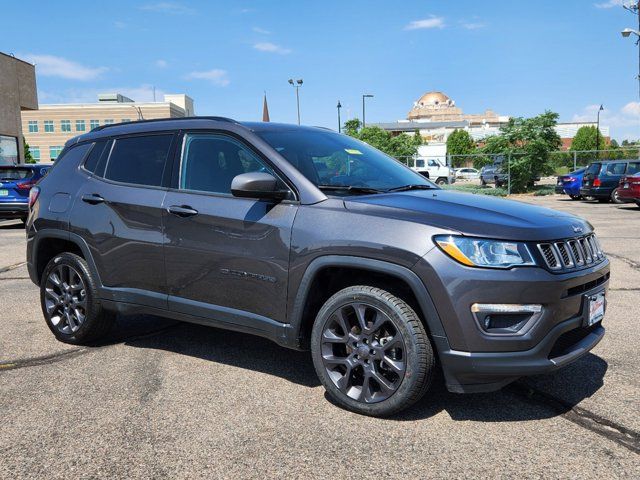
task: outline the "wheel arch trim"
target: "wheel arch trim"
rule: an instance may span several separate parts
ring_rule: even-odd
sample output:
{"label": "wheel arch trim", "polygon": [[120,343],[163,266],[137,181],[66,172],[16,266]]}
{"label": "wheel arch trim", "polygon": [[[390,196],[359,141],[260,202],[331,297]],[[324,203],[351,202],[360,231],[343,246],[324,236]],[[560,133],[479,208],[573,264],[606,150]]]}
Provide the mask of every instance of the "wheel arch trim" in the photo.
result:
{"label": "wheel arch trim", "polygon": [[289,341],[298,346],[303,325],[303,318],[304,308],[310,293],[311,286],[318,273],[324,268],[333,267],[344,267],[372,271],[393,276],[406,283],[412,291],[422,311],[422,315],[433,337],[442,337],[446,340],[446,335],[433,301],[426,287],[416,273],[406,267],[380,260],[361,257],[334,255],[329,255],[316,258],[308,265],[298,288],[292,308],[289,323],[291,327],[287,333],[292,336]]}
{"label": "wheel arch trim", "polygon": [[32,281],[38,286],[40,280],[37,275],[38,255],[41,242],[50,239],[58,239],[68,241],[76,245],[81,250],[83,257],[87,263],[98,287],[102,288],[102,283],[95,263],[93,257],[87,244],[82,237],[74,233],[68,231],[57,229],[43,229],[38,231],[30,241],[33,241],[32,252],[31,258],[28,264],[29,273]]}

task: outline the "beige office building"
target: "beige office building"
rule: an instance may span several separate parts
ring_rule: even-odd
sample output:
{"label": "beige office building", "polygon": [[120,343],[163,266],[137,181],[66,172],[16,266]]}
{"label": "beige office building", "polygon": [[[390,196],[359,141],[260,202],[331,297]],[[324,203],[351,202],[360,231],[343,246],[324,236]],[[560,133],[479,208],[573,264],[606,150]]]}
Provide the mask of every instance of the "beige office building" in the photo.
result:
{"label": "beige office building", "polygon": [[0,165],[18,163],[22,162],[24,158],[23,151],[23,143],[21,125],[21,111],[38,108],[35,71],[34,65],[0,52]]}
{"label": "beige office building", "polygon": [[64,146],[65,142],[73,137],[86,133],[99,126],[117,123],[135,121],[142,119],[177,118],[195,115],[193,100],[185,94],[164,95],[163,102],[136,102],[120,94],[99,94],[97,103],[75,104],[58,104],[40,105],[39,110],[22,112],[22,128],[32,155],[37,161],[46,162],[55,160]]}

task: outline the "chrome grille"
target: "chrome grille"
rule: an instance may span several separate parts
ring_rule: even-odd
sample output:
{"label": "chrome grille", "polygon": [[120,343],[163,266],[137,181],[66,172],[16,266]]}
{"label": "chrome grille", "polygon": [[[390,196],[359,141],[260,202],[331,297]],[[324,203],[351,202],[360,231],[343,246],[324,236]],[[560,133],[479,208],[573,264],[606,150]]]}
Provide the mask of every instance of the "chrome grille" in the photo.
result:
{"label": "chrome grille", "polygon": [[605,256],[599,243],[595,235],[592,234],[587,236],[563,241],[545,243],[541,243],[536,246],[541,254],[547,268],[554,271],[571,269],[585,266],[589,266],[604,260]]}

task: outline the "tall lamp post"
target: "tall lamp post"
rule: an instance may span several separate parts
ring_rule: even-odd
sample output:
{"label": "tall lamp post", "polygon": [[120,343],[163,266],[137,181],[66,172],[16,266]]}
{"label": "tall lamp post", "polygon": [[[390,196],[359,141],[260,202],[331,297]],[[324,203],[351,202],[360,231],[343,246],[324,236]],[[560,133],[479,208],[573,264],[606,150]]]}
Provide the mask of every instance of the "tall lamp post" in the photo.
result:
{"label": "tall lamp post", "polygon": [[[624,8],[634,14],[638,17],[638,29],[636,30],[628,28],[622,29],[621,35],[626,38],[633,34],[638,38],[636,41],[636,45],[640,45],[640,0],[635,3],[632,3],[628,5],[623,5],[623,9]],[[639,83],[639,97],[640,95],[640,46],[638,52],[638,69],[639,69],[637,78]]]}
{"label": "tall lamp post", "polygon": [[362,97],[362,125],[363,129],[366,125],[365,120],[365,99],[368,98],[372,98],[375,96],[371,94],[363,94]]}
{"label": "tall lamp post", "polygon": [[300,126],[300,112],[299,93],[299,89],[302,85],[303,83],[303,79],[297,79],[295,82],[293,79],[289,79],[288,82],[291,85],[295,88],[296,92],[297,115],[298,126],[299,124]]}
{"label": "tall lamp post", "polygon": [[338,99],[337,107],[338,125],[338,130],[340,134],[341,132],[341,110],[342,106],[339,100]]}
{"label": "tall lamp post", "polygon": [[600,112],[604,110],[602,105],[601,104],[597,112],[597,116],[596,137],[596,142],[595,146],[596,150],[596,159],[599,159],[599,134],[600,136],[599,127],[599,120]]}

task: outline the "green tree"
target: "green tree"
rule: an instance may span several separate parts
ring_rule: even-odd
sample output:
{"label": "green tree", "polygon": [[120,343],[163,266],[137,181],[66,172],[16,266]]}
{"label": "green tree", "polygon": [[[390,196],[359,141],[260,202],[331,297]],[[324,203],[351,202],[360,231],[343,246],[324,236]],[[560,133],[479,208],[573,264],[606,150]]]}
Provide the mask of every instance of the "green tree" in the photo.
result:
{"label": "green tree", "polygon": [[[578,151],[593,150],[597,149],[604,150],[606,147],[605,139],[599,131],[597,131],[595,126],[581,126],[572,140],[570,148],[571,151]],[[598,136],[598,146],[596,149],[596,136]]]}
{"label": "green tree", "polygon": [[419,135],[409,135],[405,133],[395,135],[376,126],[360,128],[362,123],[357,119],[353,119],[346,122],[344,126],[344,132],[348,135],[358,139],[380,150],[389,155],[406,163],[408,158],[416,155],[418,147],[423,144],[423,138]]}
{"label": "green tree", "polygon": [[37,162],[36,161],[31,154],[29,145],[23,137],[23,141],[24,155],[25,163],[29,164],[33,164]]}
{"label": "green tree", "polygon": [[467,155],[474,152],[476,145],[468,131],[457,129],[451,133],[447,139],[447,154],[452,156],[452,163],[453,167],[459,167],[467,160],[463,157],[456,157],[459,155]]}
{"label": "green tree", "polygon": [[[557,123],[558,114],[550,111],[544,113],[531,118],[513,117],[500,130],[500,135],[485,138],[485,145],[480,149],[481,153],[492,154],[488,158],[502,157],[505,161],[509,158],[509,166],[511,177],[511,189],[514,193],[523,192],[532,186],[536,177],[553,173],[553,167],[549,153],[561,147],[561,140],[554,127]],[[473,164],[479,165],[485,159]],[[506,164],[503,168],[507,168]]]}

